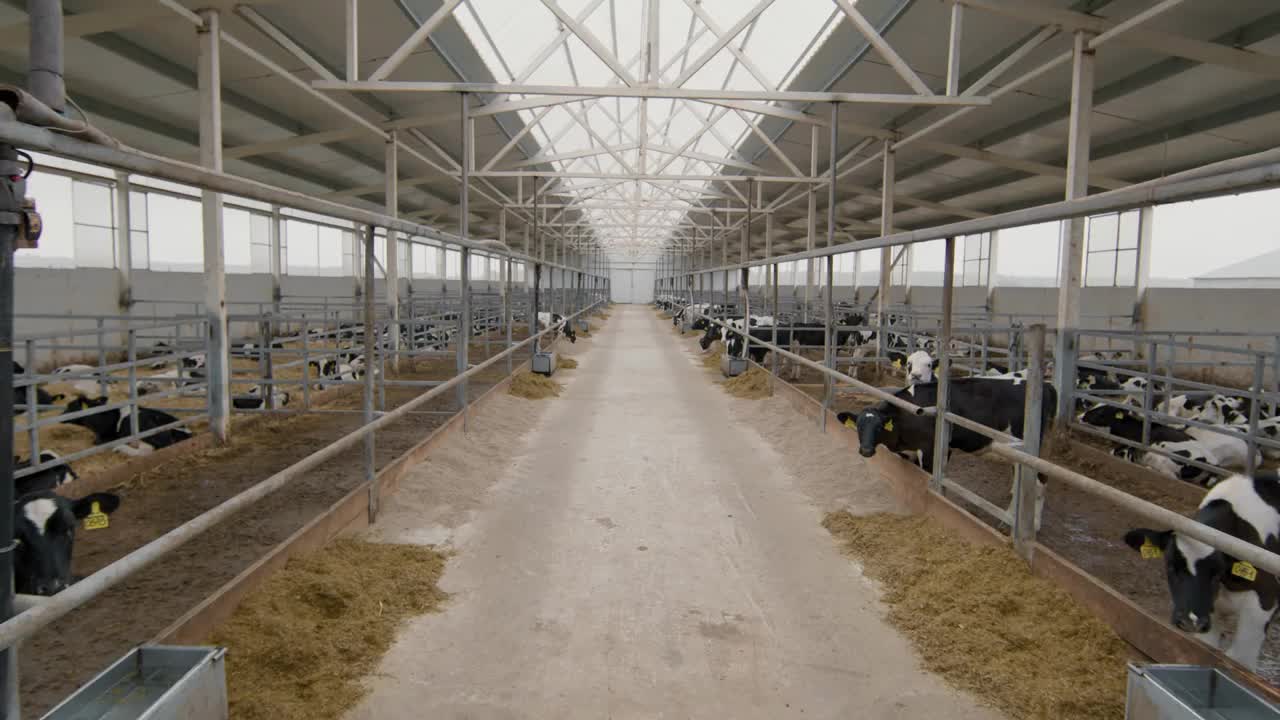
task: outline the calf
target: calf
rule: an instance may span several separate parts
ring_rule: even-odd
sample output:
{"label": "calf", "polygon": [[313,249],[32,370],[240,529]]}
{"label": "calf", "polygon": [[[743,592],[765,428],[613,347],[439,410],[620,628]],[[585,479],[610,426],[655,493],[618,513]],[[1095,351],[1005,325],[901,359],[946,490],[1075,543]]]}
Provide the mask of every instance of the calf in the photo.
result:
{"label": "calf", "polygon": [[907,380],[909,384],[933,382],[934,372],[939,364],[939,360],[932,357],[927,351],[917,350],[909,355],[906,359],[905,365],[907,370]]}
{"label": "calf", "polygon": [[538,327],[541,329],[554,328],[568,339],[572,344],[576,342],[576,333],[563,316],[557,313],[541,312],[537,313]]}
{"label": "calf", "polygon": [[[1151,447],[1160,449],[1181,457],[1215,465],[1219,464],[1218,458],[1207,447],[1183,430],[1151,421],[1148,439]],[[1106,429],[1111,435],[1136,443],[1142,442],[1142,419],[1131,411],[1107,405],[1099,405],[1081,415],[1080,421],[1085,424]],[[1217,477],[1206,470],[1155,453],[1145,452],[1139,457],[1136,452],[1122,451],[1116,455],[1132,460],[1137,459],[1140,463],[1168,477],[1201,484],[1211,484]]]}
{"label": "calf", "polygon": [[14,503],[14,580],[16,593],[38,595],[53,595],[72,583],[71,558],[77,522],[96,512],[109,516],[121,503],[118,495],[107,493],[95,493],[79,499],[70,499],[48,491],[17,498]]}
{"label": "calf", "polygon": [[[1138,528],[1127,532],[1123,541],[1146,559],[1164,558],[1172,608],[1171,625],[1216,648],[1220,647],[1223,628],[1213,624],[1213,615],[1218,611],[1236,614],[1232,644],[1226,650],[1226,655],[1251,670],[1256,669],[1260,652],[1280,599],[1280,581],[1273,575],[1191,538],[1174,532]],[[1235,475],[1220,482],[1204,496],[1194,517],[1198,522],[1275,553],[1280,551],[1280,479],[1273,471],[1253,476]]]}
{"label": "calf", "polygon": [[[704,335],[699,342],[700,348],[704,351],[708,350],[712,343],[723,338],[724,332],[720,325],[706,322]],[[750,327],[772,328],[775,323],[774,318],[770,316],[751,316]],[[743,317],[739,317],[729,318],[723,322],[738,330],[742,329]],[[772,337],[771,331],[768,337]]]}
{"label": "calf", "polygon": [[[72,424],[87,428],[95,434],[95,444],[103,444],[130,436],[130,406],[97,412],[80,417],[62,421],[63,424]],[[193,435],[186,428],[172,428],[150,435],[138,442],[143,446],[138,450],[123,444],[117,447],[116,451],[130,455],[146,454],[190,439]],[[140,433],[177,422],[178,418],[162,411],[139,407],[138,412],[138,425]],[[106,405],[108,401],[107,397],[93,398],[77,397],[67,405],[65,412],[69,414]]]}
{"label": "calf", "polygon": [[[232,402],[234,409],[262,409],[266,407],[265,398],[260,385],[255,385],[241,397],[233,397]],[[281,408],[288,404],[290,397],[288,392],[276,390],[272,394],[272,403],[274,408]]]}
{"label": "calf", "polygon": [[[885,401],[856,414],[840,413],[837,418],[846,425],[857,429],[859,437],[859,453],[864,457],[873,457],[879,444],[927,469],[932,470],[936,418],[916,415]],[[986,378],[959,378],[951,380],[949,394],[950,412],[1022,439],[1025,416],[1026,384]],[[963,427],[952,425],[948,448],[981,455],[990,448],[993,439]],[[895,393],[898,397],[923,407],[936,405],[937,385],[931,383],[910,386]],[[1051,424],[1056,401],[1056,391],[1050,383],[1044,383],[1041,407],[1041,440]],[[1043,508],[1043,478],[1041,478],[1035,513],[1038,528]]]}
{"label": "calf", "polygon": [[[78,476],[68,463],[56,466],[49,467],[31,474],[14,479],[14,497],[21,497],[35,493],[50,491],[72,479],[78,479]],[[57,453],[50,450],[45,450],[40,453],[38,464],[43,464],[56,461],[61,458]],[[15,456],[14,461],[14,471],[32,467],[31,459],[21,460]]]}

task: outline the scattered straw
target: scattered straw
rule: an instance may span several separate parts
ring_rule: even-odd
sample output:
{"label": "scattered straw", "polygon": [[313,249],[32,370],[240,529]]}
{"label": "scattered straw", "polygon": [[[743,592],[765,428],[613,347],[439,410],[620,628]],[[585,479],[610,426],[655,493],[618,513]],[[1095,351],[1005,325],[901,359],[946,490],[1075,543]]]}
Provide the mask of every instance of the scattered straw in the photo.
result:
{"label": "scattered straw", "polygon": [[719,341],[715,341],[703,356],[701,361],[704,368],[709,369],[718,370],[720,366],[720,359],[723,352],[723,347]]}
{"label": "scattered straw", "polygon": [[1050,582],[1032,575],[1008,547],[976,545],[960,541],[931,519],[884,514],[857,517],[842,511],[829,514],[822,523],[862,565],[865,573],[882,584],[890,622],[911,639],[926,668],[1015,718],[1118,718],[1124,715],[1127,646],[1104,624]]}
{"label": "scattered straw", "polygon": [[757,366],[751,366],[744,372],[727,380],[723,384],[726,391],[737,397],[748,399],[760,399],[772,396],[771,375]]}
{"label": "scattered straw", "polygon": [[515,375],[510,383],[509,394],[519,397],[534,400],[558,396],[563,388],[561,384],[552,379],[542,375],[526,371]]}
{"label": "scattered straw", "polygon": [[576,359],[562,355],[557,355],[557,367],[560,369],[575,369],[580,365]]}
{"label": "scattered straw", "polygon": [[437,609],[447,596],[436,587],[444,569],[445,556],[430,547],[382,544],[342,539],[307,557],[291,559],[286,566],[247,598],[210,641],[228,647],[227,672],[231,716],[245,720],[339,719],[369,691],[360,681],[372,671],[394,640],[397,630],[406,619]]}

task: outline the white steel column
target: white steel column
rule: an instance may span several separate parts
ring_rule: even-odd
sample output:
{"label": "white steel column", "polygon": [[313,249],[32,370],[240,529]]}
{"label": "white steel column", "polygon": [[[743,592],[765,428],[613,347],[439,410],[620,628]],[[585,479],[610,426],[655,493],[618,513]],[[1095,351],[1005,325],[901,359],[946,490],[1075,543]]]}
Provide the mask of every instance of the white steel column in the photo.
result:
{"label": "white steel column", "polygon": [[345,0],[346,18],[346,76],[348,81],[353,82],[359,80],[359,61],[358,38],[359,33],[358,12],[359,0]]}
{"label": "white steel column", "polygon": [[[468,369],[469,361],[468,353],[471,335],[470,272],[470,250],[466,247],[461,247],[460,254],[459,290],[461,303],[456,353],[456,372],[460,375]],[[472,138],[468,130],[470,96],[463,92],[460,96],[460,125],[463,147],[461,155],[461,166],[459,196],[459,238],[469,240],[469,185],[472,166],[470,147]],[[463,429],[468,427],[468,381],[464,378],[457,387],[456,398],[458,409],[463,415]]]}
{"label": "white steel column", "polygon": [[962,42],[963,6],[959,3],[953,3],[951,7],[951,19],[949,39],[949,48],[946,87],[946,94],[953,97],[959,93],[959,84],[961,77],[960,59]]}
{"label": "white steel column", "polygon": [[[385,264],[384,273],[385,299],[388,315],[388,352],[391,356],[392,370],[399,371],[400,328],[399,289],[398,236],[395,231],[387,228],[385,240]],[[385,213],[392,217],[398,217],[398,159],[397,130],[391,130],[385,146]]]}
{"label": "white steel column", "polygon": [[[205,307],[208,330],[207,375],[209,425],[217,442],[226,442],[229,436],[230,403],[229,383],[230,369],[229,365],[222,199],[221,194],[207,190],[202,190],[202,224],[204,259]],[[199,31],[198,83],[200,102],[199,132],[201,164],[207,169],[219,172],[223,169],[222,146],[222,107],[220,81],[220,18],[217,10],[204,10],[200,12],[205,24]]]}
{"label": "white steel column", "polygon": [[1154,213],[1154,206],[1147,205],[1139,209],[1139,229],[1135,275],[1135,295],[1132,320],[1135,330],[1139,332],[1145,330],[1147,319],[1146,308],[1150,277]]}
{"label": "white steel column", "polygon": [[[808,198],[806,232],[806,250],[810,251],[814,249],[816,244],[816,185],[810,183],[807,187]],[[806,278],[804,294],[804,304],[803,321],[809,321],[809,307],[813,290],[815,267],[815,261],[809,258],[806,262]],[[817,177],[819,127],[815,125],[811,129],[811,150],[810,177]]]}
{"label": "white steel column", "polygon": [[[894,192],[895,174],[895,152],[890,139],[885,139],[882,153],[883,174],[882,179],[882,193],[881,236],[887,236],[893,233]],[[881,248],[880,265],[879,290],[877,296],[877,316],[880,327],[877,336],[878,356],[885,357],[887,326],[887,309],[891,284],[893,246]]]}
{"label": "white steel column", "polygon": [[998,262],[999,243],[1000,231],[996,230],[991,232],[989,236],[986,285],[985,301],[986,307],[990,312],[994,307],[994,295],[998,284],[996,270]]}
{"label": "white steel column", "polygon": [[282,284],[284,255],[283,249],[284,243],[284,228],[281,207],[273,204],[269,224],[269,266],[271,278],[272,294],[272,300],[277,313],[283,296]]}
{"label": "white steel column", "polygon": [[124,171],[115,171],[115,234],[118,300],[119,309],[123,313],[128,313],[133,303],[132,294],[132,251],[130,195],[131,185],[129,173]]}
{"label": "white steel column", "polygon": [[[1061,226],[1058,280],[1059,288],[1055,348],[1055,380],[1059,388],[1067,387],[1066,383],[1074,383],[1074,379],[1065,375],[1073,371],[1074,363],[1065,359],[1075,351],[1072,333],[1079,325],[1086,218],[1078,217],[1063,222]],[[1087,195],[1091,131],[1090,123],[1093,106],[1095,51],[1088,47],[1089,35],[1078,31],[1074,37],[1071,106],[1069,124],[1069,140],[1065,199],[1069,201]],[[1070,410],[1069,393],[1060,392],[1057,417],[1063,421]]]}

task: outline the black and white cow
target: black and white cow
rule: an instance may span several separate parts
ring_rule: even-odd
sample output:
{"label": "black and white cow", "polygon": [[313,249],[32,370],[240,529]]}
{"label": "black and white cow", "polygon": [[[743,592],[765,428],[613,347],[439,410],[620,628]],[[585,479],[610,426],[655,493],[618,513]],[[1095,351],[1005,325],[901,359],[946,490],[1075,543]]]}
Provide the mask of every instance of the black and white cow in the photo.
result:
{"label": "black and white cow", "polygon": [[[1151,421],[1148,439],[1150,447],[1162,450],[1174,456],[1220,467],[1221,462],[1211,449],[1184,430]],[[1218,476],[1201,468],[1158,453],[1137,450],[1124,444],[1113,451],[1115,455],[1145,466],[1167,477],[1208,486],[1216,482]],[[1081,415],[1080,421],[1084,424],[1107,429],[1108,433],[1122,439],[1137,443],[1142,441],[1143,419],[1132,411],[1108,405],[1099,405]]]}
{"label": "black and white cow", "polygon": [[[95,444],[102,444],[129,437],[131,429],[131,408],[126,406],[62,421],[63,424],[72,424],[87,428],[95,434]],[[141,448],[135,449],[126,444],[115,447],[116,451],[129,455],[141,455],[185,441],[192,437],[192,433],[185,428],[178,427],[153,434],[139,441]],[[178,418],[165,412],[149,408],[138,408],[138,423],[140,433],[177,422]],[[93,398],[76,397],[65,407],[68,414],[106,405],[108,401],[107,397]]]}
{"label": "black and white cow", "polygon": [[43,492],[17,498],[13,504],[15,545],[14,556],[14,580],[16,593],[36,595],[53,595],[72,583],[71,564],[72,551],[78,522],[93,512],[95,504],[99,512],[109,515],[119,507],[120,497],[110,493],[95,493],[79,499],[70,499],[51,492]]}
{"label": "black and white cow", "polygon": [[576,343],[576,333],[572,327],[571,323],[567,322],[563,316],[557,313],[543,312],[539,312],[537,315],[539,329],[544,330],[550,328],[554,328],[570,341],[571,344]]}
{"label": "black and white cow", "polygon": [[[49,467],[29,475],[14,479],[14,497],[20,497],[35,493],[49,491],[71,480],[79,477],[68,463],[52,467]],[[56,461],[61,458],[56,452],[49,450],[42,450],[37,465]],[[30,458],[21,460],[15,456],[14,461],[14,470],[20,470],[32,467]]]}
{"label": "black and white cow", "polygon": [[[707,322],[704,326],[705,330],[703,337],[698,341],[702,351],[708,350],[712,343],[723,338],[724,332],[723,328],[719,325]],[[760,316],[752,315],[750,321],[750,327],[772,328],[775,323],[773,316]],[[743,316],[724,319],[725,323],[738,330],[742,330]]]}
{"label": "black and white cow", "polygon": [[905,363],[908,384],[927,383],[934,381],[934,371],[939,367],[939,360],[933,357],[926,350],[917,350],[907,356]]}
{"label": "black and white cow", "polygon": [[[858,431],[860,456],[874,457],[878,444],[928,470],[932,470],[936,418],[909,412],[885,401],[855,414],[844,412],[837,415],[840,422]],[[1023,434],[1027,383],[975,377],[951,379],[949,394],[950,412],[1021,439]],[[993,439],[963,427],[952,424],[948,449],[981,455],[990,448]],[[937,383],[911,385],[894,394],[898,397],[922,407],[936,406]],[[1056,391],[1050,383],[1044,382],[1041,409],[1041,440],[1048,431],[1056,405]],[[1036,506],[1036,524],[1038,528],[1043,507],[1043,476]]]}
{"label": "black and white cow", "polygon": [[[1164,558],[1172,606],[1171,624],[1216,648],[1220,647],[1223,628],[1213,622],[1215,613],[1230,613],[1237,617],[1231,645],[1225,649],[1227,656],[1250,669],[1256,669],[1260,652],[1280,600],[1280,582],[1277,577],[1191,538],[1174,532],[1137,528],[1125,534],[1125,543],[1148,559]],[[1273,552],[1280,552],[1280,479],[1273,471],[1252,476],[1234,475],[1220,482],[1206,493],[1194,517],[1198,522]]]}
{"label": "black and white cow", "polygon": [[[266,407],[264,394],[260,385],[255,385],[241,396],[231,398],[233,407],[237,409],[262,409]],[[272,400],[274,408],[280,408],[286,406],[290,399],[289,392],[277,390],[272,393]]]}

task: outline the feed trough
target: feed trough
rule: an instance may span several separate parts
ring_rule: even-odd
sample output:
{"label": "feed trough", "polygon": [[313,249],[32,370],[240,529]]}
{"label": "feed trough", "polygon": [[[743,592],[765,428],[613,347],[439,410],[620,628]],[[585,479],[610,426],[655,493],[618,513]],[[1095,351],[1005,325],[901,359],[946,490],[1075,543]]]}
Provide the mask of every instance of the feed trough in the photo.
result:
{"label": "feed trough", "polygon": [[1130,663],[1128,670],[1128,681],[1125,720],[1273,720],[1280,717],[1280,709],[1217,669],[1200,666],[1176,665],[1138,665]]}
{"label": "feed trough", "polygon": [[224,656],[225,648],[148,645],[135,648],[45,715],[43,720],[225,720],[228,716]]}
{"label": "feed trough", "polygon": [[720,368],[723,375],[727,377],[735,377],[745,372],[748,366],[747,359],[732,357],[727,353],[721,355]]}
{"label": "feed trough", "polygon": [[549,376],[553,375],[557,369],[558,363],[558,358],[556,352],[546,352],[540,351],[534,353],[531,362],[531,371],[538,374]]}

